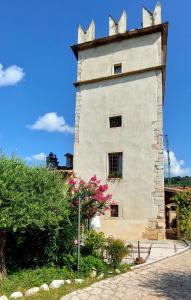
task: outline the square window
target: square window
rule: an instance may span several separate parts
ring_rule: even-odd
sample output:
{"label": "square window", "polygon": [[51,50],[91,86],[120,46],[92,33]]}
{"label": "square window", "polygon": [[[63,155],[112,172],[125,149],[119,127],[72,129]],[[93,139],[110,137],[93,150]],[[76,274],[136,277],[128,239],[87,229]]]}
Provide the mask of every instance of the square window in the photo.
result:
{"label": "square window", "polygon": [[110,206],[111,212],[111,217],[118,217],[119,215],[118,205],[112,205]]}
{"label": "square window", "polygon": [[109,118],[110,124],[110,128],[117,127],[121,127],[122,125],[122,117],[120,116],[113,116],[115,117],[111,117]]}
{"label": "square window", "polygon": [[118,64],[114,65],[114,74],[118,74],[122,73],[122,64]]}
{"label": "square window", "polygon": [[122,178],[122,157],[124,155],[120,152],[118,153],[110,153],[108,154],[109,164],[109,178]]}

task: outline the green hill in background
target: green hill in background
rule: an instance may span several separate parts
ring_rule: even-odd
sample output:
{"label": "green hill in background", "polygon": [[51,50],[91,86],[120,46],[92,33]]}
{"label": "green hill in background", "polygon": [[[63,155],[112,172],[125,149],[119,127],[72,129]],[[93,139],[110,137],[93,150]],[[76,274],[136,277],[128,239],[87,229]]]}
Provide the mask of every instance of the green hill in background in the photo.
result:
{"label": "green hill in background", "polygon": [[[183,177],[178,176],[176,177],[172,177],[171,180],[171,186],[187,187],[191,187],[191,177],[187,176]],[[168,178],[165,178],[165,186],[169,186],[168,182]]]}

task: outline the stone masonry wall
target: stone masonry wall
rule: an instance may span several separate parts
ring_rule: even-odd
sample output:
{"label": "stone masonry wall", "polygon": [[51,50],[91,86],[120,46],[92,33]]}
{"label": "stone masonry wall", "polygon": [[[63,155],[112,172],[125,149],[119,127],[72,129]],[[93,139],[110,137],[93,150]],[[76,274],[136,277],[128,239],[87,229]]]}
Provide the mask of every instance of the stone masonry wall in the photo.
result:
{"label": "stone masonry wall", "polygon": [[152,194],[154,205],[157,206],[157,212],[156,219],[149,219],[148,226],[143,234],[143,238],[148,239],[165,239],[165,216],[164,181],[164,168],[163,145],[163,103],[161,87],[162,85],[162,75],[160,72],[156,72],[156,76],[158,85],[157,90],[157,121],[153,122],[154,138],[154,142],[152,146],[156,151],[156,160],[154,166],[154,190]]}

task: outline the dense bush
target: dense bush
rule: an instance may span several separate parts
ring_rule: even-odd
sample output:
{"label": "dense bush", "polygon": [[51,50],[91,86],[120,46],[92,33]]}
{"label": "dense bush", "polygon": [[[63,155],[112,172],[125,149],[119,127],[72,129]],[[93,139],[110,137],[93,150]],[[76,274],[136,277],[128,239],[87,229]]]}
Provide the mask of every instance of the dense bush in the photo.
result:
{"label": "dense bush", "polygon": [[128,253],[128,249],[123,240],[117,239],[115,239],[111,237],[110,236],[107,240],[107,244],[106,248],[109,260],[110,265],[115,268],[119,267],[120,264],[122,260]]}
{"label": "dense bush", "polygon": [[105,239],[104,233],[100,232],[97,232],[93,230],[90,230],[90,231],[86,233],[85,238],[85,244],[83,248],[82,249],[82,254],[85,255],[92,255],[98,257],[102,255],[102,252],[104,248],[106,240]]}
{"label": "dense bush", "polygon": [[68,254],[63,255],[63,265],[68,269],[70,269],[74,271],[77,271],[77,251],[74,251],[73,253],[66,255]]}
{"label": "dense bush", "polygon": [[[63,183],[59,175],[55,172],[51,172],[46,168],[36,166],[32,167],[28,166],[25,162],[15,157],[10,158],[2,155],[0,157],[0,279],[6,274],[6,269],[5,256],[8,257],[6,253],[6,238],[8,231],[15,234],[31,230],[36,231],[44,231],[48,227],[57,227],[64,220],[68,219],[69,205],[64,193]],[[23,256],[23,252],[27,249],[22,249],[21,256]]]}
{"label": "dense bush", "polygon": [[80,272],[85,276],[89,276],[94,268],[95,270],[96,268],[97,272],[106,272],[107,268],[106,263],[105,265],[104,261],[97,257],[93,256],[87,256],[85,257],[81,257],[80,266]]}
{"label": "dense bush", "polygon": [[191,193],[189,192],[178,192],[180,193],[176,193],[172,199],[177,205],[177,220],[178,234],[179,234],[178,238],[181,238],[191,240]]}
{"label": "dense bush", "polygon": [[46,228],[43,231],[38,229],[28,228],[25,232],[19,231],[16,233],[9,232],[7,236],[7,266],[9,271],[16,269],[38,267],[45,266],[63,266],[63,256],[73,253],[75,246],[73,242],[76,236],[76,229],[73,225],[69,220],[65,220],[56,227],[50,226]]}

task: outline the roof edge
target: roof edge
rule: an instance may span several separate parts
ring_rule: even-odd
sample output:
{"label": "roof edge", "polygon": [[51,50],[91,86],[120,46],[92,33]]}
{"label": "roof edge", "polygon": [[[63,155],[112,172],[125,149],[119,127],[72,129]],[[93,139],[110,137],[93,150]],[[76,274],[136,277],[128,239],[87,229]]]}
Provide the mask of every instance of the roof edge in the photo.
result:
{"label": "roof edge", "polygon": [[117,41],[122,40],[133,38],[137,38],[136,37],[154,33],[159,32],[167,34],[168,30],[168,22],[166,22],[164,23],[144,28],[143,28],[132,30],[122,34],[118,34],[101,38],[90,41],[80,44],[78,44],[71,46],[71,48],[73,52],[77,59],[78,59],[78,52],[81,51],[91,48],[100,46],[112,43]]}

